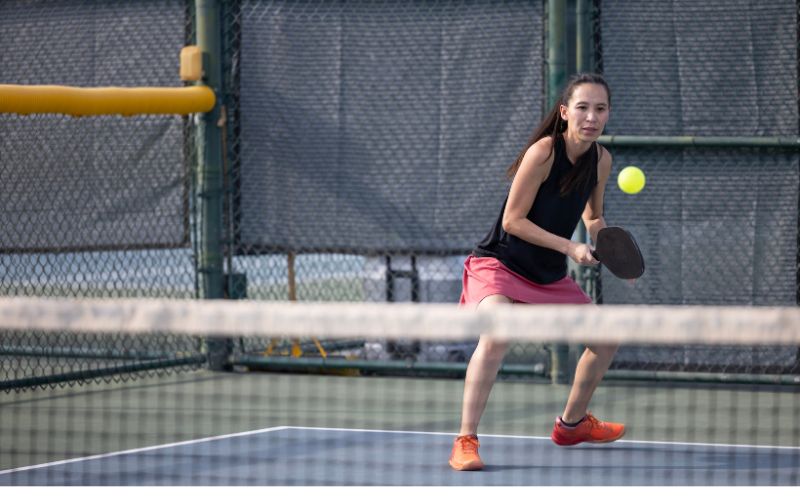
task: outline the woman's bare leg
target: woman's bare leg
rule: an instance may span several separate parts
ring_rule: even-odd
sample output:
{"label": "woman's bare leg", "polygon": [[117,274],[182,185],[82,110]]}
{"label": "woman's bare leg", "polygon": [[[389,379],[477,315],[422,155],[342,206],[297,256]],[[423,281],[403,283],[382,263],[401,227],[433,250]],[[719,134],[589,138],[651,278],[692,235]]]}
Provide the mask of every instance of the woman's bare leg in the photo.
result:
{"label": "woman's bare leg", "polygon": [[589,403],[596,389],[609,367],[617,349],[617,345],[603,345],[599,346],[590,346],[586,348],[577,365],[575,376],[564,412],[561,419],[570,423],[575,423],[586,415]]}
{"label": "woman's bare leg", "polygon": [[[462,408],[462,417],[459,435],[477,434],[477,428],[504,356],[508,346],[508,341],[501,341],[485,336],[481,336],[475,351],[470,360],[466,372]],[[489,307],[499,304],[511,304],[513,300],[501,295],[492,295],[483,299],[477,309]]]}

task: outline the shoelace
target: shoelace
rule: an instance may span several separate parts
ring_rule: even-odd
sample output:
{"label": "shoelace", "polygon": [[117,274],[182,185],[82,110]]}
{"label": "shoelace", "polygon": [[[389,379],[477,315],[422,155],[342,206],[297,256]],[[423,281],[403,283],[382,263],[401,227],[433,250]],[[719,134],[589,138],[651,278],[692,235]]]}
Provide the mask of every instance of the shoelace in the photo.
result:
{"label": "shoelace", "polygon": [[586,418],[590,424],[592,428],[602,428],[604,425],[604,423],[600,421],[596,418],[590,413],[587,413]]}
{"label": "shoelace", "polygon": [[477,453],[478,448],[479,444],[476,437],[471,436],[461,436],[457,439],[463,451],[469,453]]}

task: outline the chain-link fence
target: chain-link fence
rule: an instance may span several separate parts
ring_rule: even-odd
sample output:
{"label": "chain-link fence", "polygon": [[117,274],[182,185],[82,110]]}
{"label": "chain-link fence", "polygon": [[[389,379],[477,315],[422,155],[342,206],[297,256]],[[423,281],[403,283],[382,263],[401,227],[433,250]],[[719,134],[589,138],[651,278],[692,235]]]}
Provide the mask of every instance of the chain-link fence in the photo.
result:
{"label": "chain-link fence", "polygon": [[[107,116],[78,118],[52,115],[0,115],[0,277],[0,294],[57,297],[139,297],[192,298],[196,296],[196,274],[190,234],[191,168],[195,149],[188,119],[177,116]],[[12,0],[0,3],[0,80],[5,84],[95,86],[181,86],[177,71],[178,52],[190,39],[193,22],[187,0],[119,2],[115,1],[81,0],[31,2]],[[180,352],[198,352],[198,347],[161,334],[147,340],[117,337],[110,342],[87,336],[61,335],[44,346],[36,333],[12,334],[0,332],[0,379],[66,383],[84,379],[88,373],[115,379],[131,377],[130,372],[149,370]]]}
{"label": "chain-link fence", "polygon": [[[542,2],[298,2],[246,1],[227,3],[226,34],[231,86],[226,100],[230,177],[226,227],[230,240],[228,263],[230,286],[247,285],[247,298],[293,300],[459,302],[463,261],[501,208],[508,184],[502,172],[521,148],[544,104]],[[475,345],[451,346],[389,343],[360,346],[358,356],[369,359],[466,360]],[[308,342],[309,355],[319,354],[319,348]],[[247,346],[261,352],[265,345]],[[538,348],[533,356],[546,357]]]}
{"label": "chain-link fence", "polygon": [[[798,304],[798,195],[800,158],[797,148],[747,146],[763,137],[795,138],[798,133],[798,2],[791,0],[757,4],[679,1],[648,3],[597,2],[599,17],[594,38],[601,41],[601,54],[597,58],[613,90],[613,112],[605,133],[614,136],[646,136],[651,139],[626,145],[624,140],[607,145],[614,157],[613,181],[621,168],[635,164],[647,173],[647,186],[640,196],[625,195],[612,184],[607,190],[606,216],[610,223],[625,226],[637,235],[647,262],[647,274],[633,286],[601,272],[598,299],[605,304],[790,305]],[[702,349],[689,346],[679,349],[622,348],[614,365],[629,368],[737,372],[800,372],[800,351],[793,349]],[[669,142],[669,136],[718,137],[717,145],[680,147],[658,146]]]}

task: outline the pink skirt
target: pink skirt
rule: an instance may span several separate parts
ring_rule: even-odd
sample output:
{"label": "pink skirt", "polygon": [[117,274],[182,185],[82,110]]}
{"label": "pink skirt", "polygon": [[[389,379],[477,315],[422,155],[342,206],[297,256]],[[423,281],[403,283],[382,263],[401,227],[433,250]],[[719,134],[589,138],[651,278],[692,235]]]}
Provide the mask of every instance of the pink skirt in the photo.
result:
{"label": "pink skirt", "polygon": [[498,260],[494,258],[469,256],[464,263],[462,294],[461,293],[460,305],[477,305],[486,297],[492,295],[503,295],[518,303],[535,304],[588,304],[592,302],[591,298],[570,278],[566,277],[556,282],[545,285],[535,283],[510,270]]}

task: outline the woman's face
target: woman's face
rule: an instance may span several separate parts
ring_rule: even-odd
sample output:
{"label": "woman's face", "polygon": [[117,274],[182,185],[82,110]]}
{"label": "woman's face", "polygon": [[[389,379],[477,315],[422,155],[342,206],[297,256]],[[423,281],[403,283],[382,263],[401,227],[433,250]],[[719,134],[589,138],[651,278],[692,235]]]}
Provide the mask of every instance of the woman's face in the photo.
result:
{"label": "woman's face", "polygon": [[560,106],[561,118],[568,123],[567,134],[571,139],[586,142],[595,141],[602,133],[609,116],[609,105],[607,92],[603,85],[590,83],[584,83],[575,87],[570,98],[567,106]]}

